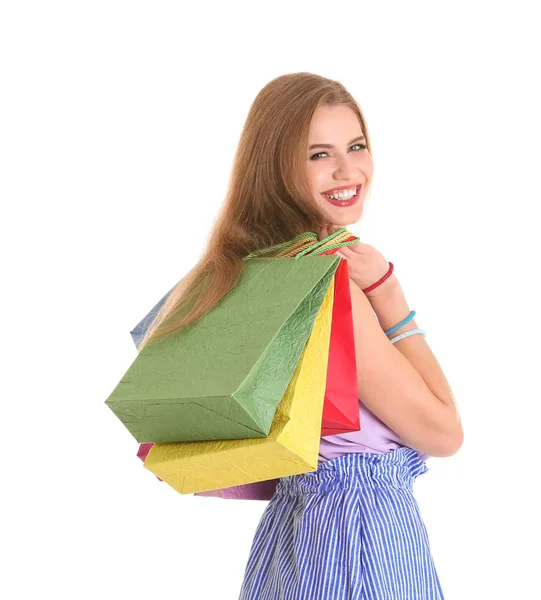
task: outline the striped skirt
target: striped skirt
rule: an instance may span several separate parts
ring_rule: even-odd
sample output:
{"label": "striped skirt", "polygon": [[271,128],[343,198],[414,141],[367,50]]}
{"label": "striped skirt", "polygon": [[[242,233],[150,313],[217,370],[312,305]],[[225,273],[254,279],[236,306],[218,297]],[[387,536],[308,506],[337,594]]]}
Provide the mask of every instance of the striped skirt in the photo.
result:
{"label": "striped skirt", "polygon": [[443,595],[431,554],[428,536],[416,501],[412,493],[412,484],[417,476],[429,470],[412,448],[400,447],[386,454],[350,453],[319,464],[317,471],[281,479],[259,522],[247,563],[239,600],[423,600],[442,599]]}

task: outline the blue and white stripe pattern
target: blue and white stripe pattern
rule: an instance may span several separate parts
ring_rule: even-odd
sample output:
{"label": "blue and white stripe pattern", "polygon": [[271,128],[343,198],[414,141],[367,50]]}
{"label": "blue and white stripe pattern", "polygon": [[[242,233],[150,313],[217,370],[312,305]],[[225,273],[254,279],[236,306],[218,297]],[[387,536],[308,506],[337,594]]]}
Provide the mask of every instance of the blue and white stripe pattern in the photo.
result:
{"label": "blue and white stripe pattern", "polygon": [[431,554],[427,533],[412,491],[414,479],[429,470],[414,449],[400,447],[386,454],[350,453],[319,464],[318,471],[282,478],[259,523],[249,555],[239,600],[438,600],[444,598]]}

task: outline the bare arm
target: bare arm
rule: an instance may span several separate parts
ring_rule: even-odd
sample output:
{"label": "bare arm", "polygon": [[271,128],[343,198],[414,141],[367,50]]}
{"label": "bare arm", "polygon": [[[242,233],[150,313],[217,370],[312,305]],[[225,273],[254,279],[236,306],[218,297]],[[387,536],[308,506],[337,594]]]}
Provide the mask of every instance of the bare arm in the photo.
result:
{"label": "bare arm", "polygon": [[[410,312],[400,285],[393,274],[381,287],[377,294],[369,299],[350,278],[359,397],[368,408],[403,439],[408,446],[435,457],[451,456],[460,448],[463,438],[462,426],[451,389],[435,357],[423,336],[416,333],[393,344],[384,332],[405,318]],[[417,327],[415,320],[411,320],[390,337]]]}

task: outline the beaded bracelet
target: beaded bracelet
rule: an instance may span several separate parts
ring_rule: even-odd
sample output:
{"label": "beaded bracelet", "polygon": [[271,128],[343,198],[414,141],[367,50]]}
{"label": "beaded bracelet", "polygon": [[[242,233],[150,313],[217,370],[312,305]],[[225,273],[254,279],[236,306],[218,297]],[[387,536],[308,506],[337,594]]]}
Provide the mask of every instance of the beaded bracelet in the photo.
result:
{"label": "beaded bracelet", "polygon": [[371,291],[380,285],[390,277],[393,272],[394,268],[393,262],[389,262],[389,268],[386,274],[379,280],[370,286],[362,290],[362,292],[366,294],[367,293]]}
{"label": "beaded bracelet", "polygon": [[396,336],[395,337],[390,339],[390,340],[393,344],[402,339],[411,335],[416,334],[420,334],[426,337],[426,332],[423,330],[418,328],[416,329],[410,330]]}
{"label": "beaded bracelet", "polygon": [[[420,334],[426,337],[426,333],[423,329],[418,328],[410,330],[389,339],[393,344],[402,339],[415,334]],[[393,262],[389,262],[389,268],[386,274],[378,281],[367,288],[361,290],[366,293],[371,291],[380,285],[390,277],[394,268]],[[414,318],[417,313],[414,309],[407,317],[384,333],[388,336],[395,332]]]}
{"label": "beaded bracelet", "polygon": [[[416,310],[412,310],[408,316],[396,325],[385,332],[388,337],[390,335],[399,329],[404,325],[413,319],[416,314]],[[393,344],[402,339],[410,335],[417,334],[421,334],[426,337],[426,332],[423,330],[419,328],[407,331],[395,337],[390,339]]]}

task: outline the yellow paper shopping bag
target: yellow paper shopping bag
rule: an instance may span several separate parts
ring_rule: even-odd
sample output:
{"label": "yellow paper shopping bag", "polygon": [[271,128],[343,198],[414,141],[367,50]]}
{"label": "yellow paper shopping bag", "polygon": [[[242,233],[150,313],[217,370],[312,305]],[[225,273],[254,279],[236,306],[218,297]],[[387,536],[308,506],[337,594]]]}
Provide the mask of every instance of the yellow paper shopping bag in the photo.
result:
{"label": "yellow paper shopping bag", "polygon": [[158,443],[153,445],[144,463],[145,467],[183,495],[261,481],[313,471],[317,469],[328,360],[334,291],[334,279],[331,280],[323,302],[314,323],[312,331],[290,382],[276,412],[268,437],[234,440]]}

